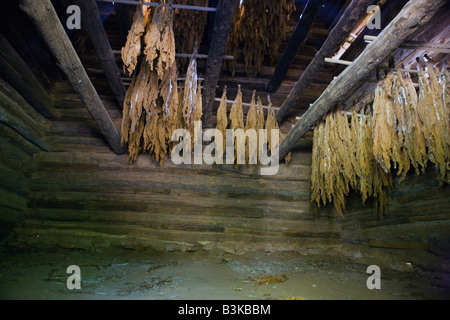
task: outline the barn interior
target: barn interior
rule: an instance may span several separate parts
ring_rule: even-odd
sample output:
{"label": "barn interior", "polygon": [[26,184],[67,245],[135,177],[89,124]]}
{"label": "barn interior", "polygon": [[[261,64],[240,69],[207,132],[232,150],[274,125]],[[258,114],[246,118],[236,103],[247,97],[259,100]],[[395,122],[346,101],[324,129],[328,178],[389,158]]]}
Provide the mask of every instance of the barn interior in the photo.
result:
{"label": "barn interior", "polygon": [[[162,2],[73,0],[1,1],[0,70],[0,299],[289,299],[450,299],[450,110],[448,56],[450,49],[449,0],[387,0],[170,0]],[[222,159],[235,147],[225,148],[215,136],[214,164],[205,163],[205,153],[212,140],[201,139],[210,128],[224,133],[226,129],[279,129],[279,139],[269,135],[253,154],[249,146],[228,163]],[[177,140],[171,139],[175,128],[193,135],[188,150],[200,134],[201,143],[192,147],[192,159],[200,152],[200,161],[176,162],[173,155]],[[259,158],[264,146],[279,164],[274,173],[262,174],[269,166]],[[82,288],[70,288],[70,265],[79,267]],[[370,278],[378,269],[380,277]]]}

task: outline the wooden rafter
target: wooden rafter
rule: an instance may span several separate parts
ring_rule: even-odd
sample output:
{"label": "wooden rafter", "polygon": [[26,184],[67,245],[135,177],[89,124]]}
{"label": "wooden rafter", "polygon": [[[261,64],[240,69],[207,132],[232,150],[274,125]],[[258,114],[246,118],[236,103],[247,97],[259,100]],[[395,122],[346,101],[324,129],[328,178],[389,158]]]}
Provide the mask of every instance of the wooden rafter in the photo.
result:
{"label": "wooden rafter", "polygon": [[372,43],[368,45],[356,60],[349,66],[334,80],[330,84],[320,97],[315,101],[285,138],[280,146],[280,159],[284,158],[288,153],[296,142],[342,99],[347,90],[366,77],[372,71],[407,39],[428,22],[439,9],[445,4],[446,0],[436,0],[432,2],[428,0],[410,0],[400,12]]}
{"label": "wooden rafter", "polygon": [[102,66],[111,89],[117,100],[120,106],[122,106],[126,91],[121,78],[120,71],[118,67],[112,50],[99,14],[97,5],[95,0],[74,0],[74,3],[79,6],[82,13],[82,26],[86,29]]}
{"label": "wooden rafter", "polygon": [[211,43],[206,66],[205,79],[203,86],[203,103],[204,119],[207,127],[208,126],[212,125],[212,111],[214,103],[214,99],[216,94],[216,89],[229,36],[231,29],[233,18],[238,2],[237,0],[219,0],[215,18]]}
{"label": "wooden rafter", "polygon": [[66,75],[72,86],[91,115],[113,151],[117,154],[121,154],[125,151],[120,142],[120,136],[87,74],[60,21],[50,0],[20,0],[20,7],[31,19],[44,40],[57,60],[58,65]]}
{"label": "wooden rafter", "polygon": [[298,102],[306,89],[314,80],[317,74],[325,64],[324,58],[331,56],[339,50],[341,44],[345,41],[349,34],[360,20],[366,15],[367,7],[377,3],[377,1],[371,0],[352,0],[352,1],[342,15],[338,22],[332,30],[319,51],[303,73],[286,99],[281,107],[276,114],[276,120],[280,123],[293,107],[298,104]]}
{"label": "wooden rafter", "polygon": [[25,62],[10,43],[0,34],[0,75],[6,80],[40,113],[45,117],[53,120],[59,116],[53,106],[51,98]]}
{"label": "wooden rafter", "polygon": [[290,39],[285,50],[282,55],[276,67],[275,71],[268,84],[267,89],[268,92],[276,92],[284,78],[301,45],[303,44],[306,39],[314,19],[318,12],[323,0],[309,0],[307,3]]}

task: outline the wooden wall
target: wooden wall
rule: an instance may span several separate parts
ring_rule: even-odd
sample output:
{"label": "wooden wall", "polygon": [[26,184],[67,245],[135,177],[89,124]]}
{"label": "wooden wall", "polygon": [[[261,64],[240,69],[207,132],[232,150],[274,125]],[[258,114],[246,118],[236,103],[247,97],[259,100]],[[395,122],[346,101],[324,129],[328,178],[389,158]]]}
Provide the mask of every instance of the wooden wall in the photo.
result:
{"label": "wooden wall", "polygon": [[39,152],[41,148],[45,148],[46,144],[43,140],[47,121],[38,113],[10,86],[0,78],[0,194],[0,241],[4,239],[7,235],[17,223],[23,220],[27,207],[27,199],[30,193],[30,187],[29,183],[30,175],[34,168],[33,154]]}
{"label": "wooden wall", "polygon": [[[54,86],[53,99],[61,116],[58,121],[52,121],[46,131],[46,140],[52,148],[52,152],[41,152],[34,155],[35,169],[31,172],[26,220],[15,231],[15,238],[10,240],[12,245],[44,248],[63,247],[89,249],[116,247],[138,249],[151,248],[162,251],[171,250],[184,250],[215,249],[228,252],[242,252],[261,249],[309,251],[314,250],[330,250],[340,246],[339,236],[341,229],[333,213],[318,217],[311,210],[309,199],[310,185],[311,139],[305,139],[301,150],[295,154],[289,166],[282,164],[276,176],[261,176],[255,166],[246,167],[197,165],[175,166],[168,159],[162,167],[153,161],[148,154],[143,154],[131,165],[127,162],[126,155],[118,156],[112,153],[102,137],[98,133],[88,113],[66,83],[59,83]],[[121,114],[114,102],[107,97],[101,97],[115,124],[120,127]]]}
{"label": "wooden wall", "polygon": [[342,221],[341,239],[346,244],[343,249],[344,254],[355,257],[361,261],[380,261],[392,265],[400,269],[408,269],[412,266],[417,266],[425,270],[450,272],[450,209],[450,188],[448,184],[440,185],[437,179],[437,172],[434,166],[429,163],[426,173],[418,175],[410,172],[404,181],[400,182],[398,178],[394,178],[394,186],[390,196],[388,216],[382,218],[377,215],[373,201],[370,201],[363,207],[360,195],[353,195],[348,199],[346,219]]}
{"label": "wooden wall", "polygon": [[[428,270],[449,272],[450,232],[450,190],[448,185],[439,186],[432,165],[425,174],[418,176],[411,174],[401,183],[396,180],[389,205],[389,216],[379,218],[371,201],[362,206],[360,196],[352,195],[348,198],[345,219],[340,218],[331,205],[317,210],[310,202],[311,137],[302,140],[288,165],[282,164],[276,176],[260,176],[256,167],[212,166],[203,165],[175,166],[168,159],[162,167],[145,154],[140,155],[135,163],[130,165],[125,155],[119,156],[112,153],[79,100],[65,83],[56,84],[52,97],[61,116],[59,120],[47,122],[2,81],[0,95],[2,118],[0,123],[2,152],[0,156],[1,191],[0,203],[2,232],[1,239],[13,226],[15,231],[7,237],[9,245],[24,248],[52,249],[58,247],[91,250],[106,248],[152,249],[163,251],[217,250],[221,252],[240,253],[257,250],[284,251],[296,251],[305,254],[324,254],[339,259],[344,258],[363,263],[373,263],[407,271],[412,265]],[[121,114],[113,100],[101,96],[115,124],[119,127]],[[29,139],[47,143],[52,151],[44,151]]]}
{"label": "wooden wall", "polygon": [[180,250],[218,249],[227,252],[241,252],[264,249],[298,251],[333,248],[340,245],[339,236],[341,229],[333,215],[321,217],[316,216],[310,211],[309,192],[309,153],[297,153],[289,166],[282,165],[278,175],[262,177],[255,167],[211,166],[204,165],[176,166],[168,162],[161,167],[146,155],[141,155],[133,165],[128,164],[125,156],[117,156],[110,152],[78,151],[44,152],[36,155],[37,170],[32,174],[30,187],[32,192],[28,200],[28,214],[24,225],[17,230],[17,241],[42,247],[60,246],[73,248],[94,249],[100,247],[120,247],[138,249],[150,248],[163,251]]}

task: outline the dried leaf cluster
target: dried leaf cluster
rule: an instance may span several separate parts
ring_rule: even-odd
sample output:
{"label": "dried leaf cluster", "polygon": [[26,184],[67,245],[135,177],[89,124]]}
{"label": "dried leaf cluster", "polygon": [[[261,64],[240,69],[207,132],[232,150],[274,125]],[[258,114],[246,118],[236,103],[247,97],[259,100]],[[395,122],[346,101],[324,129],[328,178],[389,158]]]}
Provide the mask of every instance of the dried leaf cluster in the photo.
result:
{"label": "dried leaf cluster", "polygon": [[[175,9],[174,14],[174,22],[175,44],[179,53],[188,53],[193,52],[195,48],[200,46],[207,20],[207,13],[203,11],[191,10],[183,10]],[[178,0],[173,3],[187,5],[207,7],[208,5],[208,0]],[[177,59],[177,65],[180,72],[184,72],[188,68],[189,59],[185,58]]]}
{"label": "dried leaf cluster", "polygon": [[202,103],[201,86],[198,81],[197,72],[197,64],[195,59],[191,59],[189,66],[187,71],[185,84],[183,92],[183,99],[181,107],[183,118],[183,122],[182,127],[188,129],[191,135],[192,139],[192,143],[194,143],[194,137],[200,137],[201,132],[194,132],[195,127],[194,125],[195,121],[201,121],[202,113]]}
{"label": "dried leaf cluster", "polygon": [[388,74],[385,79],[378,83],[373,104],[373,116],[366,114],[359,115],[353,110],[350,125],[345,114],[339,111],[330,114],[314,128],[313,160],[311,177],[312,187],[311,199],[319,205],[333,202],[337,211],[342,215],[345,207],[345,197],[352,188],[362,194],[363,203],[370,197],[375,197],[378,211],[381,215],[387,214],[387,192],[392,186],[391,168],[397,169],[397,174],[402,182],[412,166],[417,174],[424,171],[429,159],[438,169],[440,183],[449,182],[450,123],[449,76],[447,69],[441,72],[429,63],[427,68],[419,71],[419,93],[414,87],[410,74],[394,71]]}
{"label": "dried leaf cluster", "polygon": [[[238,86],[238,92],[230,110],[229,121],[227,117],[227,87],[224,88],[220,103],[217,112],[217,124],[216,129],[222,133],[223,139],[223,146],[217,146],[219,157],[223,156],[226,144],[226,130],[229,122],[231,129],[237,130],[241,128],[245,132],[250,129],[254,129],[257,137],[257,150],[253,150],[249,148],[249,142],[247,137],[246,139],[245,162],[248,164],[256,164],[260,153],[259,147],[267,144],[268,150],[271,150],[272,143],[271,138],[271,129],[280,129],[275,119],[275,114],[270,101],[270,96],[268,96],[269,107],[267,113],[267,117],[265,118],[263,106],[261,99],[256,97],[256,91],[253,92],[251,102],[246,117],[246,121],[244,121],[244,116],[242,96],[242,92],[240,86]],[[259,129],[267,129],[267,137],[259,134]],[[285,158],[286,164],[290,161],[291,152]],[[234,161],[236,161],[237,155],[237,146],[235,145]],[[284,137],[283,137],[280,130],[280,144]]]}
{"label": "dried leaf cluster", "polygon": [[144,53],[151,70],[152,71],[156,70],[160,78],[162,79],[164,75],[168,72],[175,62],[175,42],[173,30],[173,10],[169,7],[164,7],[161,5],[156,8],[151,21],[147,26],[147,31],[144,37],[145,46]]}
{"label": "dried leaf cluster", "polygon": [[216,129],[222,133],[223,140],[223,144],[221,145],[217,145],[217,148],[218,158],[223,158],[226,146],[226,139],[225,141],[226,134],[226,130],[228,125],[227,108],[227,87],[225,86],[223,90],[223,92],[219,106],[217,112],[217,122]]}
{"label": "dried leaf cluster", "polygon": [[[123,144],[128,143],[129,161],[133,163],[140,151],[148,151],[162,164],[165,154],[169,152],[174,144],[171,140],[171,134],[175,129],[188,127],[196,119],[201,118],[201,97],[200,86],[197,87],[196,67],[192,69],[185,86],[195,87],[195,101],[192,107],[192,118],[183,115],[186,97],[178,90],[177,81],[178,76],[175,59],[175,43],[172,25],[173,21],[173,11],[171,7],[159,5],[151,15],[149,9],[138,7],[134,16],[133,26],[129,33],[126,44],[122,51],[122,58],[128,71],[133,74],[131,84],[127,91],[124,102],[121,132],[121,139]],[[195,67],[195,62],[193,58],[191,64]],[[189,89],[184,92],[189,94]],[[142,23],[144,27],[142,32]]]}
{"label": "dried leaf cluster", "polygon": [[403,180],[412,165],[417,173],[424,170],[428,160],[435,164],[439,172],[439,179],[441,183],[448,182],[450,141],[449,136],[449,115],[450,109],[448,95],[448,71],[441,72],[429,63],[426,69],[419,70],[419,91],[417,95],[409,74],[404,75],[395,71],[388,74],[385,80],[379,83],[373,105],[374,111],[374,155],[386,173],[391,169],[391,163]]}
{"label": "dried leaf cluster", "polygon": [[450,175],[450,102],[449,89],[450,83],[449,72],[445,70],[441,72],[435,68],[432,64],[428,63],[426,70],[421,70],[419,74],[419,81],[418,112],[423,125],[423,132],[425,136],[428,152],[428,158],[437,168],[439,172],[439,180],[441,184],[445,182],[449,183]]}
{"label": "dried leaf cluster", "polygon": [[[244,119],[242,95],[241,89],[239,84],[238,92],[234,102],[230,111],[230,116],[229,114],[230,122],[230,129],[236,130],[240,129],[243,130],[244,128]],[[241,159],[237,160],[238,152],[238,145],[234,144],[235,151],[234,152],[234,161],[236,161],[236,166],[238,166],[238,162],[242,163],[244,159]],[[224,140],[226,141],[226,137]]]}
{"label": "dried leaf cluster", "polygon": [[246,73],[253,71],[255,75],[260,72],[264,59],[267,57],[273,61],[278,54],[278,50],[283,40],[285,40],[288,27],[287,22],[291,14],[295,9],[295,0],[243,0],[240,5],[234,17],[232,28],[227,49],[227,54],[234,56],[234,59],[228,62],[229,71],[234,75],[237,60],[242,56],[244,60]]}
{"label": "dried leaf cluster", "polygon": [[135,11],[133,18],[133,22],[130,30],[127,36],[126,44],[121,51],[122,60],[124,65],[124,69],[131,75],[134,71],[138,62],[138,57],[140,56],[142,49],[142,37],[145,31],[146,25],[150,12],[150,8],[138,6]]}
{"label": "dried leaf cluster", "polygon": [[339,214],[343,215],[345,207],[345,197],[352,189],[361,193],[364,203],[368,197],[375,197],[378,211],[383,216],[387,211],[387,191],[391,188],[392,180],[390,174],[385,173],[376,162],[373,155],[372,125],[370,121],[370,117],[353,112],[351,119],[351,128],[347,116],[339,110],[330,114],[315,127],[314,134],[311,178],[312,186],[311,201],[315,201],[318,206],[333,202],[335,208]]}
{"label": "dried leaf cluster", "polygon": [[373,105],[374,115],[374,155],[377,161],[386,173],[391,171],[391,159],[394,168],[398,168],[398,173],[403,180],[410,168],[411,162],[418,172],[420,164],[423,170],[425,165],[426,147],[421,124],[418,120],[417,107],[417,96],[409,76],[404,78],[398,72],[388,73],[385,79],[378,84]]}
{"label": "dried leaf cluster", "polygon": [[[258,128],[258,111],[256,107],[256,91],[253,91],[252,98],[247,114],[246,120],[245,131],[252,129],[254,130],[255,134],[258,134],[260,128]],[[246,142],[246,162],[249,164],[256,164],[258,159],[258,148],[250,148],[250,144]]]}

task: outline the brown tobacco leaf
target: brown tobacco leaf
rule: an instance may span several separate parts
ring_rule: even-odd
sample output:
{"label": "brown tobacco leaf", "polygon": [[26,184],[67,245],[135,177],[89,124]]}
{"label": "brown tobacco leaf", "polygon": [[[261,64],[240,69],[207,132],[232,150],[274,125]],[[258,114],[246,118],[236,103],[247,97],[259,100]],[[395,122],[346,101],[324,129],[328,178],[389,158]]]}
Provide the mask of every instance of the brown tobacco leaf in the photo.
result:
{"label": "brown tobacco leaf", "polygon": [[[174,22],[175,46],[180,53],[188,53],[193,52],[195,48],[200,46],[207,20],[208,15],[207,12],[194,10],[174,10]],[[178,0],[176,3],[178,4],[196,6],[208,6],[208,0]],[[178,69],[181,69],[183,73],[187,68],[189,63],[189,59],[183,58],[178,58],[177,61],[178,65]],[[185,31],[189,30],[189,32]]]}
{"label": "brown tobacco leaf", "polygon": [[218,145],[216,146],[218,154],[218,158],[223,158],[224,151],[226,147],[226,130],[228,125],[227,110],[227,96],[226,91],[227,93],[227,87],[225,86],[223,90],[222,96],[221,99],[217,112],[217,122],[216,129],[220,131],[222,134],[223,139],[223,143],[222,145]]}
{"label": "brown tobacco leaf", "polygon": [[[272,108],[271,109],[272,105],[270,101],[270,98],[268,98],[268,107],[269,107],[267,116],[266,121],[265,128],[267,131],[267,136],[268,150],[272,150],[272,147],[274,147],[271,135],[272,130],[277,130],[279,129],[278,124],[275,118],[275,113],[273,109]],[[279,144],[279,141],[276,141],[275,144]]]}
{"label": "brown tobacco leaf", "polygon": [[264,129],[265,118],[264,113],[263,105],[261,100],[258,96],[257,109],[258,116],[257,121],[257,126],[258,130],[260,129]]}
{"label": "brown tobacco leaf", "polygon": [[380,81],[376,89],[375,98],[373,103],[374,117],[374,126],[373,130],[374,140],[374,155],[378,162],[385,172],[389,172],[391,168],[391,160],[394,156],[393,151],[393,145],[395,137],[394,124],[394,116],[392,104],[392,100],[389,96],[390,90],[392,86],[392,73],[389,73],[384,81]]}
{"label": "brown tobacco leaf", "polygon": [[190,131],[193,130],[193,125],[194,125],[192,120],[194,115],[197,101],[197,88],[198,84],[197,77],[197,64],[195,59],[191,58],[188,69],[184,86],[183,101],[183,117],[187,127]]}
{"label": "brown tobacco leaf", "polygon": [[295,0],[243,0],[237,9],[233,21],[232,28],[227,48],[227,53],[234,56],[233,60],[227,61],[230,70],[234,76],[236,63],[241,57],[241,52],[245,63],[245,69],[248,73],[252,72],[256,74],[260,71],[264,60],[267,57],[273,61],[277,56],[280,45],[286,39],[286,35],[289,28],[288,23],[290,15],[295,9]]}
{"label": "brown tobacco leaf", "polygon": [[375,197],[377,210],[380,215],[386,215],[388,198],[387,193],[390,189],[392,184],[392,178],[390,172],[386,173],[376,161],[373,152],[372,124],[371,118],[363,112],[360,116],[353,110],[350,127],[346,114],[338,110],[333,113],[329,113],[326,118],[316,125],[314,131],[311,173],[311,201],[316,202],[318,206],[324,205],[328,202],[333,202],[335,208],[339,214],[343,215],[345,207],[345,197],[352,188],[360,192],[364,203],[370,197]]}
{"label": "brown tobacco leaf", "polygon": [[173,9],[169,6],[164,7],[160,4],[155,10],[152,20],[144,37],[145,47],[144,51],[151,70],[156,70],[160,79],[172,67],[175,61],[175,40],[173,30]]}
{"label": "brown tobacco leaf", "polygon": [[[246,133],[247,131],[253,129],[256,135],[256,139],[255,143],[258,143],[257,139],[258,135],[257,120],[258,120],[257,115],[256,102],[255,98],[256,94],[256,91],[253,91],[252,98],[249,110],[248,109],[245,129]],[[257,148],[250,148],[250,139],[246,139],[246,158],[247,164],[256,164],[258,157]]]}
{"label": "brown tobacco leaf", "polygon": [[149,151],[161,165],[165,155],[172,145],[171,134],[179,125],[179,101],[177,83],[177,72],[175,58],[174,40],[172,26],[172,8],[159,6],[155,11],[152,19],[147,15],[136,20],[141,24],[146,25],[145,41],[146,45],[145,52],[146,57],[140,61],[139,67],[133,76],[131,85],[127,91],[124,103],[122,126],[121,130],[122,138],[122,143],[129,142],[129,158],[130,162],[135,160],[140,150]]}
{"label": "brown tobacco leaf", "polygon": [[131,163],[135,161],[141,149],[141,139],[145,124],[145,119],[143,115],[142,116],[137,125],[136,129],[134,133],[129,135],[128,148],[129,155],[128,156],[128,161]]}
{"label": "brown tobacco leaf", "polygon": [[200,140],[201,133],[195,131],[195,121],[201,121],[202,113],[202,101],[201,86],[198,81],[197,68],[197,63],[194,55],[190,61],[188,69],[184,86],[183,95],[182,109],[183,121],[186,129],[190,132],[191,135],[192,149],[194,146],[196,136]]}
{"label": "brown tobacco leaf", "polygon": [[441,184],[449,181],[449,159],[450,141],[448,141],[449,133],[449,124],[448,97],[446,101],[447,89],[445,87],[448,82],[445,77],[441,77],[438,70],[429,62],[426,70],[420,70],[419,75],[419,91],[418,112],[423,125],[423,131],[427,142],[428,150],[428,156],[430,161],[435,164],[439,172],[439,180]]}
{"label": "brown tobacco leaf", "polygon": [[[242,99],[242,94],[241,89],[239,84],[238,88],[238,92],[234,101],[231,108],[229,118],[230,116],[230,129],[237,130],[241,129],[244,130],[244,123]],[[234,153],[234,161],[239,162],[243,162],[246,160],[244,159],[240,159],[240,161],[237,161],[237,155],[238,147],[236,143],[234,145],[235,152]],[[238,163],[236,163],[236,166],[238,166]]]}
{"label": "brown tobacco leaf", "polygon": [[137,6],[133,17],[133,21],[132,26],[127,36],[126,44],[121,51],[122,60],[124,64],[124,69],[131,75],[134,71],[138,62],[138,58],[141,53],[142,49],[141,38],[145,31],[145,19],[150,15],[150,9],[147,7]]}
{"label": "brown tobacco leaf", "polygon": [[242,98],[242,94],[240,84],[238,87],[238,92],[234,101],[234,102],[230,111],[230,128],[235,130],[240,129],[244,129],[243,111]]}
{"label": "brown tobacco leaf", "polygon": [[196,128],[195,123],[196,122],[202,121],[201,120],[203,114],[202,107],[202,98],[201,87],[201,83],[198,83],[197,87],[196,100],[195,109],[193,115],[194,131],[193,129],[192,141],[196,141],[193,139],[197,139],[198,144],[202,144],[202,127],[197,126]]}
{"label": "brown tobacco leaf", "polygon": [[129,89],[128,89],[124,98],[123,109],[123,114],[121,126],[121,143],[124,144],[128,142],[131,123],[130,117],[129,115],[131,104],[131,94],[134,89],[136,85],[136,80],[137,76],[135,72],[132,78],[132,80]]}
{"label": "brown tobacco leaf", "polygon": [[410,164],[412,164],[417,174],[419,173],[419,165],[422,169],[422,172],[424,172],[427,160],[426,149],[426,141],[423,132],[423,127],[417,110],[418,100],[417,95],[410,76],[407,72],[403,77],[400,73],[396,73],[396,80],[397,84],[395,87],[394,100],[395,111],[397,116],[397,133],[404,152],[403,161],[403,166],[404,168],[401,180],[403,180],[410,167]]}

